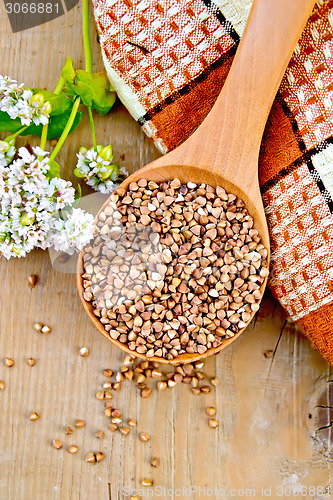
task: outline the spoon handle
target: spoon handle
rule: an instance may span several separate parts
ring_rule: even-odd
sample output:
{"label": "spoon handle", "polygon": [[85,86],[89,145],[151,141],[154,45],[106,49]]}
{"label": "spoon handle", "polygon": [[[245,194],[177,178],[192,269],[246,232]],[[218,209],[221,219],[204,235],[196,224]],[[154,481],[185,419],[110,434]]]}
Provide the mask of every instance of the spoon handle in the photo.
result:
{"label": "spoon handle", "polygon": [[314,5],[315,0],[255,0],[242,38],[225,84],[212,109],[202,124],[185,143],[165,157],[166,162],[185,160],[184,164],[193,165],[215,171],[230,181],[236,179],[246,186],[251,179],[258,184],[257,173],[259,148],[270,109],[289,60]]}

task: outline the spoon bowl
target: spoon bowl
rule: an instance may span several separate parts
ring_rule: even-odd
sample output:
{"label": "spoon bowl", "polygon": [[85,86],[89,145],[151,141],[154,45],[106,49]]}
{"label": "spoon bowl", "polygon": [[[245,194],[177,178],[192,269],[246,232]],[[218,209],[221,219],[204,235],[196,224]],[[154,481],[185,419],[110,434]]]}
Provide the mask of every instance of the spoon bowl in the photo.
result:
{"label": "spoon bowl", "polygon": [[[261,241],[268,250],[269,246],[269,236],[265,219],[262,218],[260,211],[247,194],[234,184],[224,179],[219,175],[207,169],[183,165],[172,165],[160,166],[157,161],[153,164],[136,171],[127,178],[120,185],[118,189],[122,190],[127,188],[131,182],[136,182],[143,178],[147,179],[147,181],[163,182],[175,178],[179,179],[181,183],[187,183],[189,180],[197,184],[205,183],[214,187],[221,186],[229,193],[234,194],[243,200],[251,215],[254,219],[254,228],[258,230],[261,237]],[[237,338],[241,335],[245,328],[239,330],[233,337],[224,339],[221,345],[215,348],[208,349],[204,354],[194,354],[184,353],[171,360],[154,356],[149,358],[144,355],[131,350],[123,343],[110,337],[109,333],[105,330],[103,325],[93,313],[93,307],[91,303],[86,301],[83,296],[84,290],[82,283],[83,261],[83,257],[81,252],[78,263],[77,283],[79,294],[85,310],[96,328],[105,338],[124,351],[132,356],[140,357],[151,361],[160,363],[178,365],[197,361],[213,354],[217,353],[228,346]],[[96,217],[97,221],[99,213],[104,211],[109,202],[108,199],[101,208]],[[259,290],[263,293],[267,282],[267,277]],[[251,318],[256,314],[253,311]]]}
{"label": "spoon bowl", "polygon": [[[124,192],[130,183],[144,178],[148,181],[162,182],[177,178],[184,184],[190,181],[196,184],[204,183],[215,187],[219,186],[243,200],[248,211],[254,220],[254,228],[258,230],[263,244],[269,252],[269,235],[258,180],[258,159],[261,140],[270,109],[280,82],[293,50],[314,4],[314,0],[255,0],[245,31],[225,84],[212,109],[204,121],[188,140],[171,152],[131,174],[117,189],[118,193]],[[77,281],[79,293],[86,312],[97,329],[111,342],[130,355],[161,363],[177,365],[192,362],[217,353],[235,341],[246,328],[240,329],[233,337],[224,339],[218,347],[209,349],[203,354],[194,354],[184,353],[171,360],[158,357],[147,357],[129,349],[125,344],[111,338],[103,325],[94,314],[92,304],[83,298],[84,289],[82,281],[83,257],[81,252],[78,265]],[[263,293],[267,281],[267,277],[259,289]],[[103,211],[107,205],[108,200],[99,212]]]}

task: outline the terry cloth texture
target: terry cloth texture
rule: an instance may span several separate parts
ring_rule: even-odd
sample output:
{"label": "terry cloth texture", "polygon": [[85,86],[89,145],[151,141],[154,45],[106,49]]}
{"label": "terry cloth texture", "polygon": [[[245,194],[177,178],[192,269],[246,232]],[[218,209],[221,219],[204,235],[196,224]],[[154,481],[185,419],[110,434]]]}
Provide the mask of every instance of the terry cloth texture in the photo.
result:
{"label": "terry cloth texture", "polygon": [[[293,54],[270,114],[261,149],[259,170],[261,187],[271,238],[271,277],[269,286],[286,311],[329,362],[333,364],[333,104],[333,0],[319,0],[316,5]],[[209,111],[224,83],[246,23],[251,4],[250,0],[94,0],[94,10],[104,62],[108,76],[120,99],[163,154],[181,143],[197,128]]]}

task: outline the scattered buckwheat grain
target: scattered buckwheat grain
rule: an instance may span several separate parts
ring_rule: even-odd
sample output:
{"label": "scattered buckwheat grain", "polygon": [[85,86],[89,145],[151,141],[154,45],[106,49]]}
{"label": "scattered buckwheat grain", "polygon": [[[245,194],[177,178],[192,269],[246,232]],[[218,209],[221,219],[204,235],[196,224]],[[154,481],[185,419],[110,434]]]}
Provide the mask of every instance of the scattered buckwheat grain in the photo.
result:
{"label": "scattered buckwheat grain", "polygon": [[45,326],[42,326],[41,331],[40,329],[41,333],[45,334],[49,334],[51,332],[51,328],[47,325],[43,325]]}
{"label": "scattered buckwheat grain", "polygon": [[112,432],[116,431],[118,427],[118,425],[113,423],[109,423],[108,425],[108,429]]}
{"label": "scattered buckwheat grain", "polygon": [[29,286],[32,288],[34,288],[36,285],[38,281],[38,276],[34,274],[31,275],[27,278]]}
{"label": "scattered buckwheat grain", "polygon": [[209,427],[214,428],[218,427],[219,423],[216,419],[211,418],[208,423]]}
{"label": "scattered buckwheat grain", "polygon": [[104,431],[102,430],[98,431],[95,434],[96,437],[100,439],[104,439],[105,435]]}
{"label": "scattered buckwheat grain", "polygon": [[147,486],[148,487],[153,485],[153,481],[151,479],[147,479],[147,478],[143,480],[141,484],[144,486]]}
{"label": "scattered buckwheat grain", "polygon": [[211,417],[215,416],[216,414],[216,408],[214,407],[207,407],[206,410],[207,415]]}
{"label": "scattered buckwheat grain", "polygon": [[75,454],[77,453],[79,449],[78,446],[74,445],[72,445],[68,447],[68,452],[71,454]]}
{"label": "scattered buckwheat grain", "polygon": [[95,463],[96,461],[96,457],[94,453],[92,452],[90,452],[86,455],[85,460],[86,462],[91,463]]}
{"label": "scattered buckwheat grain", "polygon": [[147,433],[140,433],[139,438],[142,442],[148,442],[150,439],[150,435]]}
{"label": "scattered buckwheat grain", "polygon": [[119,428],[120,433],[126,436],[128,435],[130,431],[129,427],[125,426]]}
{"label": "scattered buckwheat grain", "polygon": [[62,448],[63,446],[63,442],[59,440],[56,439],[52,441],[52,444],[54,448],[58,450]]}
{"label": "scattered buckwheat grain", "polygon": [[83,357],[87,357],[89,354],[89,349],[85,347],[82,347],[79,352],[80,356]]}
{"label": "scattered buckwheat grain", "polygon": [[78,428],[82,428],[86,426],[86,422],[84,420],[78,419],[75,423],[75,427]]}
{"label": "scattered buckwheat grain", "polygon": [[35,331],[40,332],[42,331],[40,330],[44,327],[43,326],[41,323],[37,322],[33,325]]}
{"label": "scattered buckwheat grain", "polygon": [[152,467],[155,467],[156,468],[160,466],[160,459],[158,458],[154,458],[156,457],[152,458],[150,464],[151,462]]}
{"label": "scattered buckwheat grain", "polygon": [[99,462],[103,461],[105,458],[105,454],[101,452],[96,452],[95,457],[96,455],[96,461]]}

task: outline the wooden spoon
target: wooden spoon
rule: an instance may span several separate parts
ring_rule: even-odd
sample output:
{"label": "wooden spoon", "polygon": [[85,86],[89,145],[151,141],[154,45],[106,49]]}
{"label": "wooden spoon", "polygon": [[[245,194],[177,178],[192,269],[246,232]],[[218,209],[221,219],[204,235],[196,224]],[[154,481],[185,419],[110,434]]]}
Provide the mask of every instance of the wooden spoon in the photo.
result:
{"label": "wooden spoon", "polygon": [[[235,194],[244,201],[255,222],[255,228],[259,230],[262,242],[269,250],[269,235],[258,182],[258,159],[261,140],[270,109],[288,62],[299,37],[314,5],[314,0],[255,0],[245,30],[225,84],[211,111],[198,129],[180,147],[136,171],[122,183],[121,187],[127,188],[130,182],[137,181],[142,178],[159,182],[177,178],[183,183],[190,181],[198,184],[203,183],[224,187],[226,191]],[[93,313],[91,304],[83,300],[82,271],[82,254],[79,260],[78,283],[79,293],[85,309],[95,326],[106,338],[131,356],[146,357],[130,350],[127,346],[111,338]],[[172,361],[156,357],[148,358],[153,361],[176,364],[191,362],[215,353],[231,344],[244,330],[240,330],[234,337],[225,340],[220,347],[207,350],[203,355],[195,354],[182,354]],[[263,293],[266,282],[261,289]]]}

